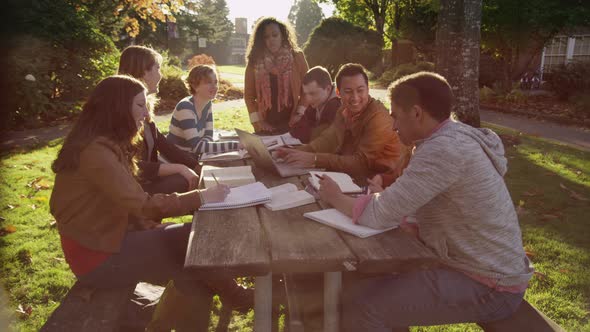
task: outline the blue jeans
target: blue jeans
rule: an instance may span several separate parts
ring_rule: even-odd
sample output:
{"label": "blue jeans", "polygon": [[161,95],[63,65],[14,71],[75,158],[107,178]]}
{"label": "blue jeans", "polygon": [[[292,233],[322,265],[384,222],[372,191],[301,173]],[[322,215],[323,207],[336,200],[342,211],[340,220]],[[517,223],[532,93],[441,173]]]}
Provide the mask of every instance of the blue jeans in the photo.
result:
{"label": "blue jeans", "polygon": [[516,294],[496,291],[468,277],[460,272],[442,268],[416,271],[395,275],[388,275],[352,280],[345,280],[343,291],[343,303],[342,326],[344,331],[389,331],[393,328],[401,328],[411,326],[423,326],[470,322],[484,322],[502,319],[515,312],[522,300],[524,293]]}

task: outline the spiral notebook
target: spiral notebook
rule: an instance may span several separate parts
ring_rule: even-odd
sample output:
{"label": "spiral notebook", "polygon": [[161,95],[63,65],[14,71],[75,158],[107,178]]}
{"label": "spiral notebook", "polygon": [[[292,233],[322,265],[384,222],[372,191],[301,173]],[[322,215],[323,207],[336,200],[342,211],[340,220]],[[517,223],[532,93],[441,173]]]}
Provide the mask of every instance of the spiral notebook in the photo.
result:
{"label": "spiral notebook", "polygon": [[382,233],[397,227],[397,226],[385,229],[375,229],[365,226],[354,224],[351,218],[335,209],[326,209],[324,210],[304,213],[304,217],[314,220],[323,224],[354,235],[361,238],[365,238]]}
{"label": "spiral notebook", "polygon": [[267,203],[271,201],[271,192],[261,182],[255,182],[247,185],[231,188],[229,194],[223,202],[213,203],[209,203],[202,205],[199,209],[200,211],[211,210],[219,210],[232,209],[257,205]]}

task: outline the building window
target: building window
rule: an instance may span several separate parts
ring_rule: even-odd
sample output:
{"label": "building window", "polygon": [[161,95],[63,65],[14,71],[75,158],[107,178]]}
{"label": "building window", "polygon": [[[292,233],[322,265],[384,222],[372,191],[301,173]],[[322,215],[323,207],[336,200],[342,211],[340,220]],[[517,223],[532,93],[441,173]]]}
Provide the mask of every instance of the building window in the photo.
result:
{"label": "building window", "polygon": [[566,63],[568,37],[564,36],[560,36],[554,38],[551,43],[545,48],[544,71],[550,71],[552,67],[562,64]]}
{"label": "building window", "polygon": [[572,60],[578,62],[586,62],[590,61],[590,35],[585,35],[583,36],[577,36],[574,47],[574,52]]}

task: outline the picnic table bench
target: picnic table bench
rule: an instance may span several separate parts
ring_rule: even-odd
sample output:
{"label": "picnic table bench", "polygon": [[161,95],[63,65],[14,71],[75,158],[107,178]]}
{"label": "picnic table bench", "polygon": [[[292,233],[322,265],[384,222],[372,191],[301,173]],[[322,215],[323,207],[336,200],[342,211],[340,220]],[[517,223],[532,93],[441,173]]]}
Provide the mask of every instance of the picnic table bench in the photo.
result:
{"label": "picnic table bench", "polygon": [[[287,210],[271,211],[261,206],[217,211],[201,211],[195,213],[185,261],[185,268],[193,271],[227,277],[255,276],[255,315],[254,330],[258,332],[271,331],[272,275],[287,276],[286,280],[290,317],[290,331],[301,331],[302,327],[298,318],[298,308],[293,307],[296,287],[290,289],[289,274],[298,273],[324,273],[324,332],[340,331],[339,311],[341,284],[341,272],[346,271],[356,271],[366,273],[393,273],[419,268],[428,268],[439,263],[437,257],[412,235],[397,229],[364,239],[334,229],[303,217],[303,213],[322,209],[321,202],[311,204]],[[487,331],[561,331],[557,325],[525,301],[515,315],[503,321],[479,325]],[[303,189],[308,175],[282,178],[272,172],[257,168],[248,160],[227,162],[215,162],[215,166],[237,166],[250,165],[257,180],[270,187],[289,182]]]}

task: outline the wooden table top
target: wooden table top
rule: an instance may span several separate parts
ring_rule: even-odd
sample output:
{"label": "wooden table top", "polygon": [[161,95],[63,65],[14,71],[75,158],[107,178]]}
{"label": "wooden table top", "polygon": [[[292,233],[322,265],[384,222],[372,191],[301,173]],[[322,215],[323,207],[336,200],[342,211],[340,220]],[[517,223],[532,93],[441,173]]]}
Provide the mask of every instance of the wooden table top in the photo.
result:
{"label": "wooden table top", "polygon": [[[279,211],[271,211],[262,206],[225,210],[195,212],[184,267],[201,273],[213,273],[226,276],[256,276],[274,273],[331,272],[350,270],[371,273],[396,272],[425,265],[432,265],[436,260],[435,256],[413,236],[399,229],[362,239],[303,217],[303,213],[322,209],[322,201],[303,206]],[[307,175],[298,177],[282,178],[272,172],[258,169],[252,164],[253,172],[257,180],[270,187],[288,182],[293,183],[303,190]],[[249,160],[248,161],[217,162],[217,166],[234,166],[251,164]]]}

